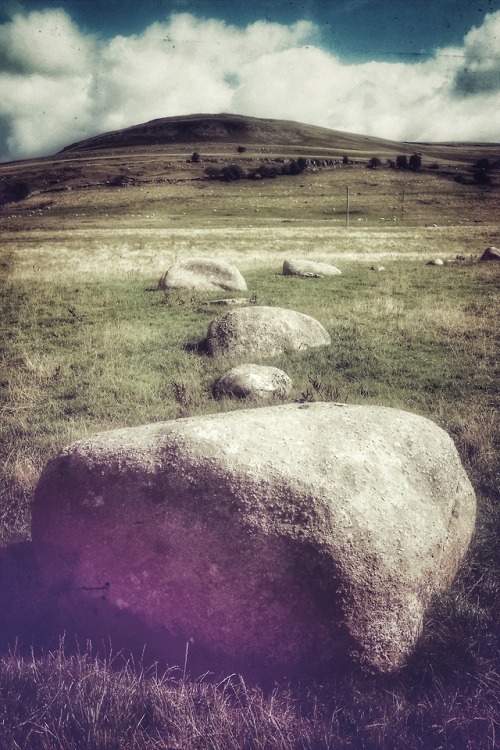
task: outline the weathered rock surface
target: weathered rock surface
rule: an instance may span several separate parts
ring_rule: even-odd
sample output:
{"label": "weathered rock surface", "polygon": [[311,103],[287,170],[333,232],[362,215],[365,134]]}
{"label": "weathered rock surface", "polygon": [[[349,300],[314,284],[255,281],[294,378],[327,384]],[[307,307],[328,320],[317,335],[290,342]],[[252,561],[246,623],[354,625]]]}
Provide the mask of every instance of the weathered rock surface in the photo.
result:
{"label": "weathered rock surface", "polygon": [[121,615],[135,619],[139,633],[153,626],[167,644],[170,639],[209,655],[213,664],[289,674],[329,669],[357,662],[383,672],[402,666],[420,632],[424,611],[433,593],[449,585],[469,544],[475,521],[475,497],[451,438],[435,424],[419,416],[389,408],[323,403],[267,407],[192,418],[103,433],[65,448],[45,467],[35,493],[32,530],[34,549],[45,581],[62,593],[79,592],[82,598],[113,609],[116,623]]}
{"label": "weathered rock surface", "polygon": [[492,245],[485,250],[480,259],[482,261],[500,261],[500,250]]}
{"label": "weathered rock surface", "polygon": [[206,258],[190,258],[178,262],[169,268],[160,281],[161,288],[168,289],[190,289],[200,291],[218,291],[222,290],[245,291],[247,287],[245,280],[239,270],[233,266],[222,261],[217,261]]}
{"label": "weathered rock surface", "polygon": [[214,385],[214,392],[218,397],[226,395],[242,398],[251,398],[263,400],[275,400],[284,399],[290,393],[292,382],[289,376],[281,370],[275,367],[250,364],[242,364],[226,372]]}
{"label": "weathered rock surface", "polygon": [[428,261],[426,265],[435,266],[443,266],[444,264],[443,260],[441,258],[438,258]]}
{"label": "weathered rock surface", "polygon": [[320,278],[326,276],[330,276],[341,275],[341,270],[334,266],[326,263],[297,259],[289,259],[284,261],[283,266],[283,275],[294,275],[312,278]]}
{"label": "weathered rock surface", "polygon": [[253,306],[246,308],[229,311],[218,317],[209,324],[207,335],[207,350],[213,356],[236,356],[254,354],[265,356],[271,356],[281,353],[326,345],[332,343],[329,334],[317,320],[307,315],[294,311],[276,307]]}

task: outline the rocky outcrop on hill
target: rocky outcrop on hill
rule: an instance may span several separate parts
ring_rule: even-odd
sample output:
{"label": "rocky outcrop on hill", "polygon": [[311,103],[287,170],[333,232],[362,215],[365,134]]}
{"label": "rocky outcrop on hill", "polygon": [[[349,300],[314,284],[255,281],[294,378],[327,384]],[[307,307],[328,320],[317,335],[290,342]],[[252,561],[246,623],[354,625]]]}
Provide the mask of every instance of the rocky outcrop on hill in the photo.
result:
{"label": "rocky outcrop on hill", "polygon": [[114,627],[128,617],[140,635],[154,631],[158,644],[178,643],[180,660],[187,642],[192,656],[203,654],[207,668],[249,670],[253,673],[288,675],[330,671],[354,664],[387,673],[405,663],[421,630],[423,614],[433,594],[450,584],[469,544],[475,521],[475,496],[449,435],[427,419],[395,409],[328,403],[266,407],[172,421],[100,434],[67,447],[45,467],[35,493],[32,533],[35,553],[45,582],[77,617],[80,601],[91,602],[95,612],[108,607]]}

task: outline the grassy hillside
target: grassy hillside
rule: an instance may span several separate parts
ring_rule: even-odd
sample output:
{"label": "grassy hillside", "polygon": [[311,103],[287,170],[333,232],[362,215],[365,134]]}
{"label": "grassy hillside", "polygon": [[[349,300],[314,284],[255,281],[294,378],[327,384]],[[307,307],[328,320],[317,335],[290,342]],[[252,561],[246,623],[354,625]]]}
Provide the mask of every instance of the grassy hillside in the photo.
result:
{"label": "grassy hillside", "polygon": [[[424,172],[438,179],[463,178],[466,183],[472,181],[475,163],[486,158],[494,168],[489,177],[497,185],[500,160],[500,146],[493,144],[411,144],[340,132],[305,124],[228,115],[193,115],[188,117],[165,118],[118,131],[101,135],[73,144],[54,156],[0,165],[0,204],[31,194],[51,195],[55,192],[67,190],[95,191],[104,186],[141,186],[201,180],[207,168],[235,164],[246,172],[257,169],[263,162],[269,167],[280,167],[289,160],[301,157],[321,164],[316,169],[331,171],[346,166],[365,166],[372,157],[377,157],[384,166],[388,160],[395,161],[398,155],[420,154],[423,161]],[[200,160],[194,163],[191,158],[194,151],[200,154]]]}
{"label": "grassy hillside", "polygon": [[75,143],[63,149],[62,153],[145,145],[151,146],[178,143],[186,144],[205,143],[224,143],[261,146],[265,145],[300,146],[311,148],[358,148],[362,142],[376,146],[396,147],[396,143],[379,139],[359,136],[301,123],[279,120],[257,118],[226,114],[220,115],[192,115],[184,117],[161,118],[142,124],[104,134]]}

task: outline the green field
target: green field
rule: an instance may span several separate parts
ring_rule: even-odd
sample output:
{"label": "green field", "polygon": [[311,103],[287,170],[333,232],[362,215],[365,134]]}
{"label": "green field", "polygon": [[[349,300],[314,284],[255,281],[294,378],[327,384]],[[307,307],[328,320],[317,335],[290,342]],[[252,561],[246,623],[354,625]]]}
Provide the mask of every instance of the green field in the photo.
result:
{"label": "green field", "polygon": [[[499,363],[500,263],[477,261],[487,245],[500,245],[500,188],[456,181],[453,176],[425,168],[417,173],[388,169],[367,170],[361,163],[267,180],[224,183],[200,180],[204,166],[186,164],[187,145],[181,157],[163,153],[165,181],[110,188],[100,184],[53,192],[53,185],[0,209],[2,305],[0,534],[4,551],[29,542],[30,503],[41,468],[63,445],[101,430],[249,406],[229,399],[214,400],[211,386],[230,365],[199,350],[211,320],[224,311],[204,295],[159,290],[158,279],[175,260],[196,255],[226,260],[239,267],[247,281],[251,303],[289,308],[315,316],[331,333],[331,347],[262,360],[285,370],[293,380],[292,400],[328,400],[393,406],[425,415],[444,427],[454,439],[478,497],[479,519],[473,546],[453,587],[432,606],[416,653],[402,673],[387,679],[349,678],[342,684],[279,686],[267,693],[234,677],[218,686],[171,672],[165,676],[101,662],[84,649],[77,655],[65,655],[62,649],[44,657],[25,658],[23,649],[0,660],[0,695],[14,695],[0,709],[0,744],[6,748],[240,748],[404,748],[428,750],[492,750],[500,733],[498,710],[499,534]],[[295,257],[331,262],[342,270],[342,276],[320,279],[283,277],[282,260]],[[85,154],[94,174],[111,174],[103,156]],[[468,175],[471,161],[462,151],[452,166]],[[451,261],[440,267],[426,264],[435,257]],[[262,154],[250,150],[244,157],[258,162]],[[231,149],[212,158],[230,161]],[[16,165],[5,165],[0,173],[13,174]],[[10,601],[4,583],[0,602]],[[370,270],[373,264],[385,266],[383,273]],[[349,189],[349,218],[346,214],[346,185]]]}

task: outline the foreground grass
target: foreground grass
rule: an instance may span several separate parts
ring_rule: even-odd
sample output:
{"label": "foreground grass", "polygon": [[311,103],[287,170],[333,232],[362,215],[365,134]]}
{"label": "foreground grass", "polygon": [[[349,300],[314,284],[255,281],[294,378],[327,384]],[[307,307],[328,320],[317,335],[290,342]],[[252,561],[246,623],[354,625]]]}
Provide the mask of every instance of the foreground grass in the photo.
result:
{"label": "foreground grass", "polygon": [[[313,315],[329,329],[332,346],[261,361],[283,368],[294,380],[293,401],[330,400],[387,405],[418,412],[439,422],[454,438],[479,499],[479,518],[475,541],[454,587],[437,600],[429,613],[420,646],[402,674],[389,680],[351,679],[341,684],[277,687],[268,694],[233,677],[215,685],[207,679],[190,680],[178,672],[150,672],[130,662],[97,659],[90,648],[76,653],[63,647],[32,658],[15,651],[0,659],[0,747],[36,750],[83,748],[218,748],[324,748],[493,750],[499,732],[498,695],[499,550],[500,512],[498,450],[499,445],[498,268],[494,265],[467,262],[438,268],[414,259],[384,261],[385,273],[370,272],[368,262],[337,261],[344,275],[330,279],[304,280],[280,276],[279,266],[249,267],[246,276],[252,302],[295,309]],[[229,366],[226,361],[209,359],[200,347],[209,322],[222,310],[195,295],[157,291],[157,277],[136,273],[116,277],[96,272],[76,279],[68,265],[63,275],[42,271],[18,274],[15,266],[3,282],[2,315],[0,532],[3,546],[29,539],[29,507],[42,465],[65,444],[100,430],[244,407],[230,400],[216,401],[212,396],[212,384]]]}
{"label": "foreground grass", "polygon": [[348,750],[419,748],[426,750],[493,750],[499,728],[497,703],[499,683],[498,674],[491,673],[470,681],[470,692],[457,684],[451,686],[436,678],[431,684],[409,684],[405,677],[381,682],[349,678],[335,686],[306,685],[297,687],[276,686],[270,691],[247,685],[241,677],[233,674],[217,684],[205,678],[193,680],[175,670],[159,673],[130,662],[97,659],[89,648],[69,657],[62,646],[38,658],[22,658],[14,651],[0,660],[0,740],[4,749],[47,750],[58,749],[129,750],[180,749],[199,750]]}

